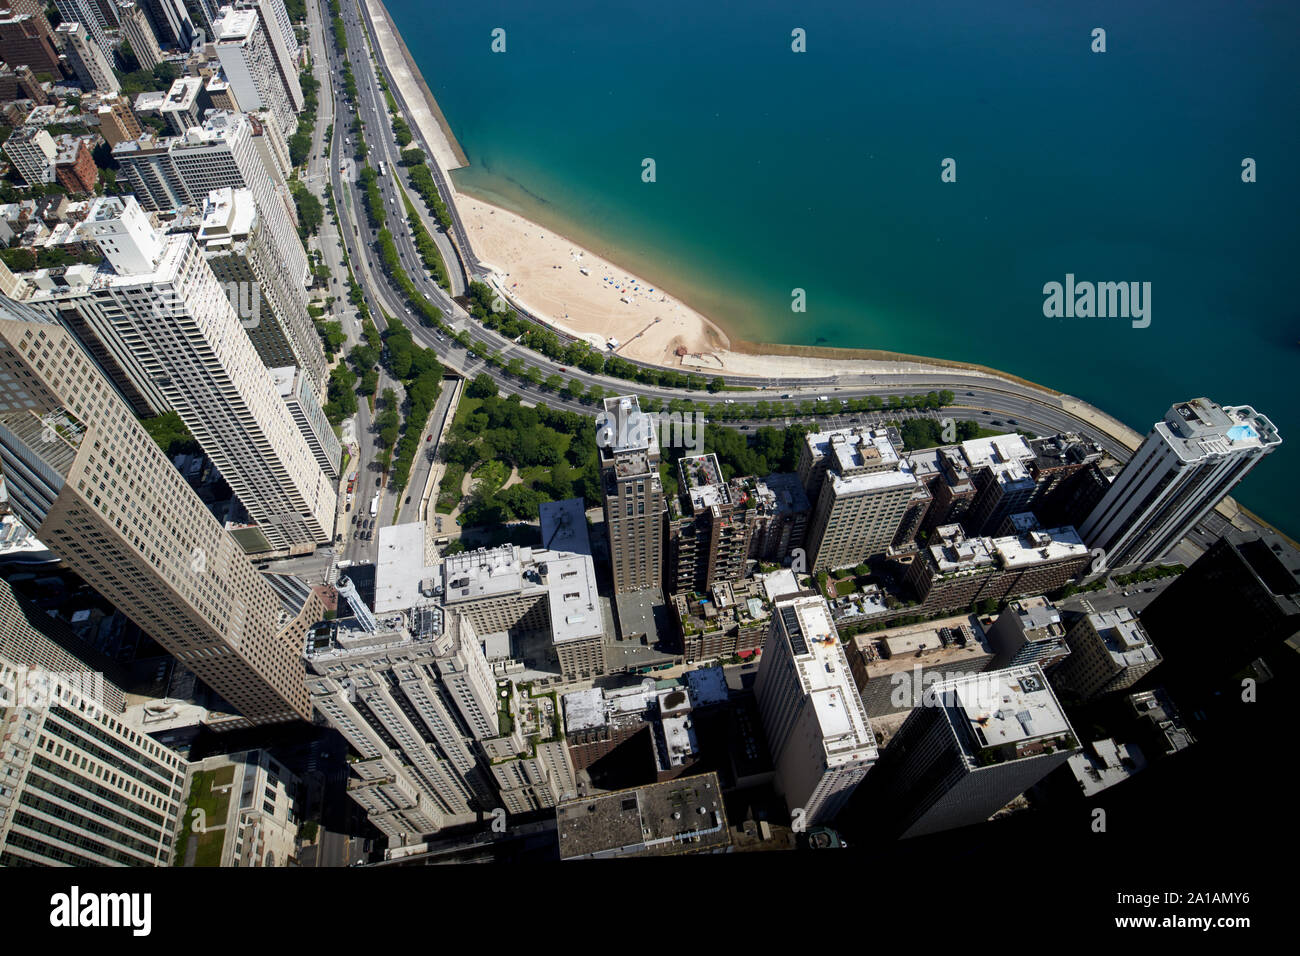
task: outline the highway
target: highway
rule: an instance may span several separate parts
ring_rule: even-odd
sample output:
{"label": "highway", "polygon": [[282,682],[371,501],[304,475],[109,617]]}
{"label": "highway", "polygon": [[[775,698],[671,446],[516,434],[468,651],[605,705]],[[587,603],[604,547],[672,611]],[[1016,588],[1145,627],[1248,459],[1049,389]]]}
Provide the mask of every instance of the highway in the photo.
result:
{"label": "highway", "polygon": [[[826,395],[830,402],[866,396],[915,395],[950,389],[959,403],[932,417],[970,418],[989,428],[1023,429],[1046,435],[1069,430],[1097,443],[1119,461],[1126,461],[1132,451],[1119,426],[1110,431],[1098,422],[1114,421],[1100,412],[1082,416],[1066,406],[1077,400],[1012,380],[960,369],[863,373],[838,377],[750,378],[727,376],[729,384],[746,387],[747,391],[692,392],[630,382],[565,366],[518,344],[477,322],[425,273],[406,222],[405,209],[397,185],[405,176],[363,27],[370,19],[363,0],[340,0],[349,56],[357,87],[357,103],[346,103],[342,87],[342,62],[330,29],[315,31],[329,48],[327,77],[322,83],[321,98],[332,97],[333,115],[361,117],[370,165],[377,170],[382,159],[388,173],[379,180],[387,218],[402,265],[420,293],[442,310],[447,323],[455,330],[467,330],[491,352],[499,352],[503,363],[516,358],[541,372],[542,379],[555,375],[603,388],[606,394],[634,393],[666,402],[683,398],[714,407],[706,415],[716,423],[751,429],[765,424],[779,428],[798,420],[830,425],[827,416],[731,421],[727,402],[800,401]],[[356,180],[360,159],[352,161],[356,146],[349,122],[335,122],[327,170],[339,212],[341,236],[375,323],[382,331],[386,314],[407,325],[417,343],[435,350],[445,366],[468,378],[486,371],[505,395],[518,394],[524,402],[593,415],[593,406],[513,377],[479,359],[449,337],[422,324],[410,311],[386,273]],[[425,222],[441,247],[449,271],[455,288],[486,276],[486,270],[474,259],[450,191],[435,163],[428,163],[452,217],[456,256],[447,235]],[[352,541],[346,555],[353,560],[365,560],[374,543]],[[365,459],[370,426],[363,405],[357,425]],[[362,469],[370,481],[356,499],[367,517],[374,474]],[[408,120],[416,147],[430,157],[434,155],[415,123]],[[329,23],[326,0],[316,0],[311,12]],[[864,421],[903,416],[892,410],[857,417]],[[396,502],[385,500],[379,519],[391,521]],[[404,103],[399,87],[390,81],[390,91],[401,108]],[[346,270],[339,266],[336,275],[344,299]],[[413,205],[422,211],[423,203],[406,183]],[[394,384],[384,379],[378,393]]]}

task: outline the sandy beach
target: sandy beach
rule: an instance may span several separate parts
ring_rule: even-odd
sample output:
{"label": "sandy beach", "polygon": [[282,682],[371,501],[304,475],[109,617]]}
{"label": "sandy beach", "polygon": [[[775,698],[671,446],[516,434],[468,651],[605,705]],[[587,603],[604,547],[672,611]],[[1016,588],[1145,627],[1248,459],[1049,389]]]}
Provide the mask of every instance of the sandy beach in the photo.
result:
{"label": "sandy beach", "polygon": [[[771,377],[825,377],[885,373],[914,373],[959,368],[969,374],[1015,380],[1014,376],[984,367],[917,356],[857,349],[826,349],[743,342],[731,339],[720,325],[650,282],[527,218],[456,190],[455,201],[477,259],[494,269],[493,281],[503,293],[549,324],[604,348],[612,337],[618,341],[617,353],[625,357],[708,375],[731,374]],[[380,0],[363,0],[369,8],[379,48],[423,138],[450,185],[450,171],[468,164],[464,153]],[[1109,415],[1067,396],[1060,397],[1067,408],[1135,448],[1141,436]]]}
{"label": "sandy beach", "polygon": [[[943,366],[917,357],[845,351],[843,355],[816,354],[819,350],[797,349],[733,342],[721,326],[658,286],[521,215],[456,190],[455,201],[477,259],[494,269],[493,279],[499,290],[547,323],[604,349],[611,338],[617,340],[617,355],[704,374],[736,374],[766,376],[825,376],[879,372],[923,371]],[[381,52],[421,134],[454,191],[449,171],[466,165],[465,155],[381,1],[366,0]]]}
{"label": "sandy beach", "polygon": [[[478,260],[495,270],[491,280],[502,293],[533,313],[603,350],[612,338],[618,342],[614,350],[622,356],[668,365],[680,364],[676,352],[680,348],[704,361],[730,345],[725,334],[705,317],[647,281],[522,216],[458,192],[457,204]],[[722,367],[715,358],[713,368]]]}

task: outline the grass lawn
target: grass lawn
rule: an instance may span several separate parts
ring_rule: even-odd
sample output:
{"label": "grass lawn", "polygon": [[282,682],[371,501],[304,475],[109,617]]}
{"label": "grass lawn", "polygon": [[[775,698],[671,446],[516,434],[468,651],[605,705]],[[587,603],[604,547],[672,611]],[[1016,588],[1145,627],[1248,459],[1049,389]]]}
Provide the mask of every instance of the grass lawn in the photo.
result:
{"label": "grass lawn", "polygon": [[[176,852],[175,865],[184,865],[189,839],[198,840],[193,865],[215,867],[220,865],[222,848],[226,832],[224,827],[230,802],[230,791],[217,791],[219,787],[228,786],[233,782],[235,767],[227,766],[214,771],[200,771],[195,773],[188,802],[185,811],[183,828]],[[204,832],[195,832],[196,821],[193,812],[196,808],[203,810]],[[213,831],[212,826],[224,828]]]}

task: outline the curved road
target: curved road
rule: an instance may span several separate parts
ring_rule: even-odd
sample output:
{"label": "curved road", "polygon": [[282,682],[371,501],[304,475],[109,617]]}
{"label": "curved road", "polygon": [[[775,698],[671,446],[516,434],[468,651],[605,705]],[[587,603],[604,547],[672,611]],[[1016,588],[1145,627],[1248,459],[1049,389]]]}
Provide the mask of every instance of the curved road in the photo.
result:
{"label": "curved road", "polygon": [[[362,119],[370,164],[377,170],[382,159],[388,171],[379,181],[390,229],[403,266],[419,292],[441,309],[447,323],[457,330],[466,329],[490,351],[499,351],[504,363],[516,358],[540,370],[543,380],[553,374],[603,388],[608,395],[629,393],[668,401],[684,398],[725,409],[728,401],[805,400],[825,394],[831,401],[867,396],[912,395],[947,389],[954,392],[959,403],[931,417],[971,418],[990,428],[997,423],[1042,434],[1070,431],[1096,442],[1119,461],[1126,461],[1133,451],[1117,424],[1114,432],[1100,427],[1098,421],[1115,421],[1099,411],[1087,418],[1067,408],[1065,402],[1084,403],[1015,381],[963,370],[868,372],[837,377],[775,378],[727,377],[732,384],[744,383],[750,391],[712,394],[644,385],[564,366],[481,325],[430,278],[424,269],[408,228],[397,180],[404,175],[383,92],[379,85],[362,24],[370,21],[363,0],[341,0],[350,60],[358,90],[358,103],[348,104],[343,99],[340,57],[328,26],[324,31],[329,52],[330,88],[322,87],[322,96],[334,95],[334,112],[343,119],[356,112]],[[348,123],[335,122],[329,171],[340,219],[340,231],[377,326],[384,328],[383,312],[405,323],[418,343],[434,349],[446,366],[469,378],[486,371],[504,394],[519,394],[524,401],[594,415],[593,407],[512,377],[472,355],[453,340],[412,316],[398,291],[387,278],[356,180]],[[474,258],[450,190],[435,162],[428,163],[453,219],[454,253],[446,235],[429,224],[451,273],[457,288],[488,273]],[[780,426],[797,421],[827,421],[822,418],[777,418],[754,422],[717,420],[736,427],[762,425]],[[433,156],[417,125],[408,120],[416,147]],[[407,115],[399,87],[389,79],[389,90]],[[424,203],[406,184],[414,206],[422,211]],[[319,0],[323,23],[329,23],[326,0]],[[879,412],[856,417],[879,419]]]}

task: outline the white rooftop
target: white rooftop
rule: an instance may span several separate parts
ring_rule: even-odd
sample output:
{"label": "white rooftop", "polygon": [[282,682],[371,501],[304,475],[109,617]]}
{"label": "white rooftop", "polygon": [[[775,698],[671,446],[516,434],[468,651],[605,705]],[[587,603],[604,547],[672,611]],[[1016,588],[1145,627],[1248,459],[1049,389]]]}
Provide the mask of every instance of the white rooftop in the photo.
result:
{"label": "white rooftop", "polygon": [[1270,420],[1249,406],[1221,406],[1205,397],[1172,405],[1162,422],[1157,423],[1154,430],[1183,461],[1193,462],[1214,455],[1254,451],[1280,444],[1281,440],[1276,428]]}
{"label": "white rooftop", "polygon": [[1024,534],[989,539],[990,548],[1002,558],[1005,568],[1022,567],[1045,562],[1087,556],[1089,550],[1073,527],[1066,526],[1053,529],[1034,531]]}
{"label": "white rooftop", "polygon": [[379,530],[377,545],[374,610],[378,616],[408,609],[418,604],[434,603],[435,599],[430,595],[420,594],[421,581],[432,581],[438,578],[438,569],[424,565],[425,541],[425,526],[423,522],[412,522],[403,524],[382,526]]}
{"label": "white rooftop", "polygon": [[972,468],[987,467],[1002,464],[1019,463],[1035,459],[1035,455],[1024,438],[1017,434],[1006,434],[968,440],[961,443],[962,451]]}
{"label": "white rooftop", "polygon": [[978,673],[936,683],[934,687],[936,698],[946,701],[949,717],[954,723],[962,721],[981,748],[1014,744],[1021,745],[1073,731],[1065,713],[1038,665],[1031,664],[997,671]]}
{"label": "white rooftop", "polygon": [[543,590],[547,592],[552,635],[556,644],[604,635],[603,618],[597,595],[594,567],[590,556],[554,550],[519,547],[507,544],[496,548],[465,552],[444,557],[440,573],[440,583],[446,588],[442,599],[449,608],[472,601]]}
{"label": "white rooftop", "polygon": [[1159,654],[1149,640],[1147,633],[1137,618],[1129,608],[1122,606],[1089,614],[1088,619],[1103,640],[1107,652],[1115,663],[1123,667],[1131,667],[1159,660]]}
{"label": "white rooftop", "polygon": [[570,498],[562,501],[542,503],[539,508],[542,543],[545,548],[582,555],[591,555],[591,550],[586,518],[585,504],[583,498]]}
{"label": "white rooftop", "polygon": [[828,763],[832,765],[861,760],[874,760],[877,755],[877,746],[826,602],[821,596],[807,596],[780,603],[776,612],[788,622],[787,612],[793,612],[802,640],[792,640],[795,666],[801,688],[811,701],[821,730]]}

